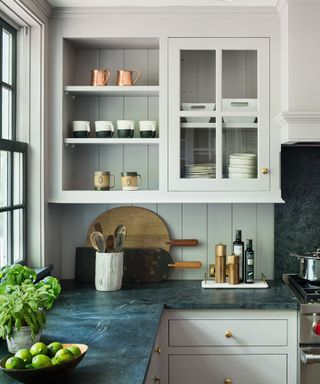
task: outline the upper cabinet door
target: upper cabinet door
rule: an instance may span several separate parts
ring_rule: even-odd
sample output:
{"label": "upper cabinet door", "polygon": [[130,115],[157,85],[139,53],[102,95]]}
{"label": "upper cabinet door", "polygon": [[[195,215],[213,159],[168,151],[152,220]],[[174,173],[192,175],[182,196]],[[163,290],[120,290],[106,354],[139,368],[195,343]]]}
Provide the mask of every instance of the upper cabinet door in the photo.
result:
{"label": "upper cabinet door", "polygon": [[265,38],[169,38],[169,189],[173,191],[268,191],[270,187],[269,166],[269,40]]}

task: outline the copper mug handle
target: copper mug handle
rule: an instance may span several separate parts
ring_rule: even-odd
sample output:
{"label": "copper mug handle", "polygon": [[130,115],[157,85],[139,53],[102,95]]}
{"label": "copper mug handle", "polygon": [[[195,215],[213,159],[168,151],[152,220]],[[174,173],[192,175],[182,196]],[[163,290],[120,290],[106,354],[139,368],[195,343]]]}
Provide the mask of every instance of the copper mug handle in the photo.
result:
{"label": "copper mug handle", "polygon": [[133,85],[139,80],[141,76],[141,72],[138,70],[134,70],[133,69],[132,74],[135,72],[137,72],[138,75],[137,75],[136,79],[132,81],[132,85]]}

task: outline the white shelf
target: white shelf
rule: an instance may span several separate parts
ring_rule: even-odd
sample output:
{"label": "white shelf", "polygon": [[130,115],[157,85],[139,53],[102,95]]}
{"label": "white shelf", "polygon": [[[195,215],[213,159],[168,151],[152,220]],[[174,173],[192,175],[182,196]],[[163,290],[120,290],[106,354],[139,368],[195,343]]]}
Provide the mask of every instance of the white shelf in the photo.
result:
{"label": "white shelf", "polygon": [[113,203],[117,204],[140,203],[202,203],[205,201],[209,203],[283,203],[280,191],[272,192],[267,191],[265,192],[255,191],[254,193],[246,191],[238,191],[235,196],[234,191],[218,191],[214,193],[210,192],[171,192],[156,190],[122,191],[120,190],[113,191],[72,190],[64,190],[55,196],[51,196],[48,200],[49,203],[64,204],[84,204]]}
{"label": "white shelf", "polygon": [[80,145],[101,144],[105,145],[116,144],[128,144],[132,145],[137,144],[141,144],[150,145],[148,144],[158,145],[159,143],[159,138],[65,138],[64,141],[65,145]]}
{"label": "white shelf", "polygon": [[159,96],[159,86],[65,86],[64,90],[67,95],[76,96],[137,96]]}

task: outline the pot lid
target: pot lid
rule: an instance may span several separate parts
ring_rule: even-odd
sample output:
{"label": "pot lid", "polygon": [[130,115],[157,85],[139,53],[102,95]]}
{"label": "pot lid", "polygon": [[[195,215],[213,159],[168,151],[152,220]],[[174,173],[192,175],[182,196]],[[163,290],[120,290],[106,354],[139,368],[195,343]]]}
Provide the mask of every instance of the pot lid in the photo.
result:
{"label": "pot lid", "polygon": [[319,247],[316,251],[310,252],[298,252],[300,253],[294,252],[289,252],[289,255],[292,256],[300,258],[315,259],[320,259],[320,249]]}

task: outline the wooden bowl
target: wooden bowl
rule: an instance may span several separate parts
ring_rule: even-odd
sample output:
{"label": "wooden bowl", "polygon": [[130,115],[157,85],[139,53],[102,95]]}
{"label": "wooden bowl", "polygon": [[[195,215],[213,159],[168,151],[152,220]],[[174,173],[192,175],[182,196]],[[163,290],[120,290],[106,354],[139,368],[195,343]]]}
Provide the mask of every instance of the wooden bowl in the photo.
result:
{"label": "wooden bowl", "polygon": [[78,346],[81,351],[81,355],[69,361],[65,362],[61,364],[50,367],[37,369],[5,369],[5,363],[12,355],[7,356],[1,360],[0,365],[0,369],[13,378],[23,383],[29,384],[48,383],[53,383],[60,380],[72,371],[80,362],[82,360],[88,349],[88,346],[84,344],[63,344],[64,349],[69,346]]}

